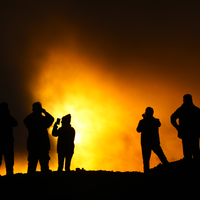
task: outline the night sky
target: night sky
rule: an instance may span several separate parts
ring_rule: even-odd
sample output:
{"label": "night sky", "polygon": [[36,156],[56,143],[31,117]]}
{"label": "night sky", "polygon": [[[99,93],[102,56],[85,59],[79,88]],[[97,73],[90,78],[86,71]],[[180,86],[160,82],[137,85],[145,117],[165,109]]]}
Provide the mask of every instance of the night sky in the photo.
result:
{"label": "night sky", "polygon": [[[23,119],[32,112],[32,104],[36,101],[40,101],[45,109],[56,118],[72,113],[72,124],[76,130],[76,145],[71,170],[77,167],[91,170],[136,171],[142,171],[142,160],[140,142],[140,134],[136,132],[136,127],[144,112],[146,107],[150,106],[154,108],[155,116],[160,119],[161,123],[160,133],[161,145],[169,161],[174,161],[183,158],[181,140],[177,138],[177,133],[170,123],[170,116],[182,103],[182,96],[187,93],[192,94],[195,106],[200,107],[200,81],[199,77],[200,71],[200,17],[199,13],[200,5],[198,1],[110,1],[50,1],[7,1],[0,2],[0,24],[1,28],[0,35],[0,102],[7,102],[9,106],[11,115],[15,117],[19,124],[14,130],[15,164],[14,168],[15,172],[26,172],[27,166],[27,156],[26,143],[28,132],[23,123]],[[55,171],[57,167],[56,138],[51,137],[51,127],[48,133],[51,141],[50,162],[50,168]],[[158,158],[152,153],[151,168],[159,163]],[[5,167],[3,164],[0,168],[0,174],[5,173]]]}

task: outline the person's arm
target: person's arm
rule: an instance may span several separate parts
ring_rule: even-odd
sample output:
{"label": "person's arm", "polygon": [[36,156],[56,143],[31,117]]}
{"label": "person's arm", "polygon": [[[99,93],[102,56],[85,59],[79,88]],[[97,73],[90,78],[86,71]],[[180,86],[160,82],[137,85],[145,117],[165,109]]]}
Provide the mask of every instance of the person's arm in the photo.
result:
{"label": "person's arm", "polygon": [[28,115],[23,121],[27,129],[29,129],[31,125],[29,118],[30,118],[30,115]]}
{"label": "person's arm", "polygon": [[58,126],[59,122],[57,121],[56,121],[53,127],[52,134],[52,135],[56,137],[59,136]]}
{"label": "person's arm", "polygon": [[178,112],[179,114],[178,110],[174,112],[171,116],[171,123],[178,131],[179,129],[179,123],[178,125],[177,120],[179,117]]}
{"label": "person's arm", "polygon": [[159,119],[158,120],[158,127],[162,126],[161,125],[161,123]]}
{"label": "person's arm", "polygon": [[51,126],[54,121],[54,117],[48,113],[45,109],[42,109],[42,113],[44,113],[46,118],[46,125],[48,129],[50,126]]}
{"label": "person's arm", "polygon": [[136,131],[137,129],[137,132],[142,132],[143,127],[142,124],[142,120],[139,121]]}
{"label": "person's arm", "polygon": [[73,143],[75,139],[75,129],[73,127]]}
{"label": "person's arm", "polygon": [[10,122],[12,127],[14,127],[18,126],[18,123],[14,117],[10,116]]}

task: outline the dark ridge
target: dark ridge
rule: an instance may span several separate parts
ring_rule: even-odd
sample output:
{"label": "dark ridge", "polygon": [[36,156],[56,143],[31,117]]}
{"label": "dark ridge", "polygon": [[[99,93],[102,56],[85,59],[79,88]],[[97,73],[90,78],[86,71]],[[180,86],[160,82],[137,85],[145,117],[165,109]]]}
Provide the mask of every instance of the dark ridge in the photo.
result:
{"label": "dark ridge", "polygon": [[50,172],[47,174],[42,174],[41,172],[37,172],[32,176],[25,174],[16,174],[11,177],[7,176],[1,176],[0,181],[1,193],[2,197],[19,199],[23,198],[30,199],[58,198],[73,199],[85,198],[94,199],[112,199],[119,198],[124,199],[139,198],[141,199],[154,197],[165,198],[167,197],[173,199],[188,196],[197,198],[199,191],[199,167],[193,160],[189,163],[184,162],[184,160],[180,160],[175,162],[171,162],[168,166],[159,165],[151,170],[149,174],[145,174],[140,172],[123,172],[101,171],[88,171],[77,169],[76,171],[72,171],[68,173],[62,172]]}

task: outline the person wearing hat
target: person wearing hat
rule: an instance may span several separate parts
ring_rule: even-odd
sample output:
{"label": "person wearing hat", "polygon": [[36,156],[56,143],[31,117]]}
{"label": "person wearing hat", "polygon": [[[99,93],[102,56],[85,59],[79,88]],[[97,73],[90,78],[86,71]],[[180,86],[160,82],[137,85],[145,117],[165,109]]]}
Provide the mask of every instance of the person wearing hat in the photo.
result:
{"label": "person wearing hat", "polygon": [[33,112],[27,116],[24,120],[24,123],[29,133],[27,141],[28,159],[28,173],[30,174],[35,172],[36,170],[38,160],[39,160],[41,167],[41,171],[44,172],[48,172],[49,170],[49,161],[50,159],[49,154],[50,146],[50,142],[47,129],[51,126],[54,120],[53,116],[50,115],[46,110],[42,108],[42,106],[40,102],[35,102],[32,106],[32,110]]}
{"label": "person wearing hat", "polygon": [[71,115],[69,114],[63,117],[62,118],[62,122],[61,120],[62,125],[59,129],[58,126],[60,122],[60,120],[59,117],[53,127],[52,134],[53,136],[58,137],[57,145],[58,161],[58,170],[60,173],[63,169],[64,161],[65,159],[65,170],[66,172],[70,171],[70,166],[72,157],[74,153],[74,144],[75,134],[75,130],[71,125]]}
{"label": "person wearing hat", "polygon": [[13,175],[14,157],[14,150],[13,146],[14,146],[13,127],[15,127],[19,124],[18,123],[13,116],[10,115],[10,111],[9,110],[8,105],[6,102],[2,102],[0,105],[0,165],[1,167],[2,160],[2,156],[4,156],[5,163],[6,167],[6,174],[9,175]]}
{"label": "person wearing hat", "polygon": [[145,114],[141,115],[143,116],[143,119],[139,121],[138,127],[136,128],[137,132],[141,132],[141,140],[142,152],[144,169],[144,173],[150,172],[149,171],[150,168],[149,163],[152,149],[154,152],[159,158],[163,164],[168,164],[168,161],[164,154],[162,149],[160,145],[159,132],[159,128],[161,125],[160,120],[156,118],[153,117],[154,110],[150,107],[147,107],[145,111]]}

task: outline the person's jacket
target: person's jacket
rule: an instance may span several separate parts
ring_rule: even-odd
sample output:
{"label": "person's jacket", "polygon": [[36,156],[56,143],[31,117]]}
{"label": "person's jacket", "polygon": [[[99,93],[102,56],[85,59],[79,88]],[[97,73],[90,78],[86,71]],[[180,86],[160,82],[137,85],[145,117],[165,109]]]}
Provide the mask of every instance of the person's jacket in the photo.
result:
{"label": "person's jacket", "polygon": [[50,150],[50,143],[47,128],[49,128],[52,124],[54,120],[54,119],[47,111],[44,117],[41,113],[40,115],[36,114],[33,112],[24,119],[24,123],[29,132],[28,138],[27,141],[27,150],[30,151],[39,151],[43,150],[45,151]]}
{"label": "person's jacket", "polygon": [[161,125],[159,119],[152,117],[145,117],[144,119],[140,120],[137,128],[137,132],[141,132],[141,143],[144,144],[148,144],[155,145],[160,144],[159,133],[159,131],[158,130]]}

